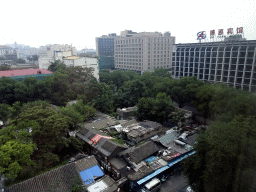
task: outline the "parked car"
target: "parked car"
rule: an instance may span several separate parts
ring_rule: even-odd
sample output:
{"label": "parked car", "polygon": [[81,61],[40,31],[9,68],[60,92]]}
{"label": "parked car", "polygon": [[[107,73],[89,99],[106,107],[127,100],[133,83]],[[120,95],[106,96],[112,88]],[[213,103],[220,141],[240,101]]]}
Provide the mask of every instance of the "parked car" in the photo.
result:
{"label": "parked car", "polygon": [[190,185],[186,190],[186,192],[194,192],[194,191]]}

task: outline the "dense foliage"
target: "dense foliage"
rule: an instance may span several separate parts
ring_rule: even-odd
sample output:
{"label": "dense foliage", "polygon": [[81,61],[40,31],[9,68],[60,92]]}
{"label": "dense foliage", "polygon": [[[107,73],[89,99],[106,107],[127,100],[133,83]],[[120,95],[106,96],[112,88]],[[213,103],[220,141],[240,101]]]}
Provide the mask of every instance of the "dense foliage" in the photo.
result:
{"label": "dense foliage", "polygon": [[[207,130],[200,134],[195,147],[196,154],[186,159],[184,166],[184,172],[193,188],[197,191],[248,191],[253,190],[255,181],[256,137],[255,129],[256,99],[255,95],[241,90],[237,90],[223,83],[209,84],[199,80],[195,77],[184,77],[180,79],[172,79],[170,73],[164,69],[157,69],[153,72],[144,72],[141,76],[131,71],[123,71],[117,70],[112,72],[100,71],[100,83],[92,77],[90,70],[77,67],[67,68],[59,63],[51,65],[51,70],[56,72],[51,76],[40,82],[34,78],[28,78],[21,82],[4,77],[0,79],[0,106],[0,117],[5,123],[12,119],[11,124],[0,131],[0,146],[2,150],[0,156],[8,156],[12,150],[18,150],[21,154],[26,153],[25,158],[15,157],[15,161],[8,159],[0,161],[0,171],[15,177],[26,167],[50,167],[59,162],[62,157],[71,149],[79,149],[79,141],[72,137],[68,137],[67,132],[79,128],[78,124],[95,116],[96,109],[113,116],[117,108],[129,107],[136,105],[138,109],[136,115],[139,120],[150,120],[162,123],[170,118],[176,122],[183,118],[181,113],[172,113],[176,104],[181,108],[187,105],[194,106],[205,118],[209,118],[214,121]],[[78,100],[77,104],[65,107],[68,102],[74,100]],[[46,101],[62,107],[55,109]]]}

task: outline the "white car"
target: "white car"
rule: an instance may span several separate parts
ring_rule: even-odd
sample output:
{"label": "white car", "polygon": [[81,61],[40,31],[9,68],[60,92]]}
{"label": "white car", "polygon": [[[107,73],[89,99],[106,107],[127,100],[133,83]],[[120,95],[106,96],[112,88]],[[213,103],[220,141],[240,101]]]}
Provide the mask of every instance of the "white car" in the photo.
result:
{"label": "white car", "polygon": [[186,192],[194,192],[191,187],[190,185],[186,190]]}

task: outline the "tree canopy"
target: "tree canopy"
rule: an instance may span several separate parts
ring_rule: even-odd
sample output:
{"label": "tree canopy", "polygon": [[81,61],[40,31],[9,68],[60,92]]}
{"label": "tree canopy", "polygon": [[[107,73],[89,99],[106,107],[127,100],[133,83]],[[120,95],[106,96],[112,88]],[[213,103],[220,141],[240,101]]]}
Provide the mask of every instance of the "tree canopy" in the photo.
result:
{"label": "tree canopy", "polygon": [[165,121],[167,121],[169,119],[169,115],[174,111],[174,107],[170,97],[165,94],[167,93],[159,93],[154,100],[154,98],[141,98],[138,103],[137,106],[137,108],[136,115],[139,120],[149,120],[156,121],[162,123]]}
{"label": "tree canopy", "polygon": [[210,126],[210,129],[206,130],[202,135],[201,133],[195,147],[196,153],[185,161],[184,172],[187,176],[191,185],[193,185],[197,191],[221,191],[226,192],[252,191],[253,183],[256,178],[255,174],[256,170],[255,166],[256,148],[256,131],[255,129],[256,123],[255,119],[251,117],[245,118],[240,116],[227,123],[221,121],[217,121]]}

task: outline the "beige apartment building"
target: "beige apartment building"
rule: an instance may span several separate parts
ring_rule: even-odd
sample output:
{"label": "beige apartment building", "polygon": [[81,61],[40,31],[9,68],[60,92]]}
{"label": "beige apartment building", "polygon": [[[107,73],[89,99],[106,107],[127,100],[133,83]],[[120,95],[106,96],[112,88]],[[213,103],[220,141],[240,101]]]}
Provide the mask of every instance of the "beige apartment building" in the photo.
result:
{"label": "beige apartment building", "polygon": [[172,59],[172,45],[175,44],[175,37],[171,36],[170,32],[165,32],[164,34],[157,32],[144,32],[138,33],[128,30],[122,31],[120,36],[116,37],[114,40],[114,54],[115,68],[125,70],[132,70],[137,72],[141,74],[146,71],[152,71],[157,68],[171,69]]}

